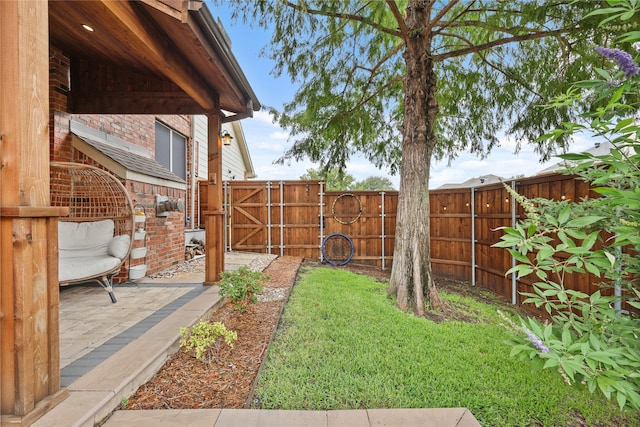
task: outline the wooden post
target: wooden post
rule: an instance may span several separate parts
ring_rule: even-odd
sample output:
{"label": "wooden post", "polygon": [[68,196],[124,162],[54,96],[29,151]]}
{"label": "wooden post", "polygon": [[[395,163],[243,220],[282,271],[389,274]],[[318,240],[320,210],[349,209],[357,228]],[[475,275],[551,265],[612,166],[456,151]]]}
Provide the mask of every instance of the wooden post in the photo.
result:
{"label": "wooden post", "polygon": [[207,208],[203,213],[205,217],[206,244],[205,261],[205,285],[213,285],[221,279],[220,273],[224,270],[224,216],[222,170],[222,142],[220,136],[222,120],[222,114],[208,114],[208,167]]}
{"label": "wooden post", "polygon": [[60,388],[58,316],[57,217],[66,213],[67,208],[51,208],[49,197],[49,117],[48,2],[36,1],[0,1],[0,359],[0,425],[29,425],[50,407],[66,395]]}

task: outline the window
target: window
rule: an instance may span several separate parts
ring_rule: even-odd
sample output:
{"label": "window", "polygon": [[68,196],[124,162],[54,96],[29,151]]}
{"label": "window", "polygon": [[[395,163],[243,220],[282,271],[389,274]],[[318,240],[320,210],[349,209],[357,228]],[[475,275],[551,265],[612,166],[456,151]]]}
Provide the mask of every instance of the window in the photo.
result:
{"label": "window", "polygon": [[161,123],[156,122],[155,127],[155,157],[157,162],[161,164],[181,178],[186,180],[186,164],[187,160],[186,155],[186,138],[182,135],[174,131]]}

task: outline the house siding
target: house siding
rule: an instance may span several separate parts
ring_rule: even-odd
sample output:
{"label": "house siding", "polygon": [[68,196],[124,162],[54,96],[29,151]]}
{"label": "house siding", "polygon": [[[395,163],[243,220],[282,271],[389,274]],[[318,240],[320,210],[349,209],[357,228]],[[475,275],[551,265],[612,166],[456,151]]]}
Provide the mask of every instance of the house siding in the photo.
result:
{"label": "house siding", "polygon": [[[202,180],[206,180],[208,168],[208,160],[207,156],[208,148],[208,120],[206,116],[201,115],[193,116],[194,132],[194,138],[197,143],[197,166],[196,173],[198,178]],[[223,164],[224,162],[224,155],[223,157]]]}
{"label": "house siding", "polygon": [[[231,145],[222,147],[222,176],[223,180],[242,180],[246,179],[247,169],[239,147],[239,139],[243,138],[239,123],[224,123],[222,126],[222,131],[227,131],[232,135],[233,139]],[[208,168],[208,161],[207,157],[208,145],[208,135],[207,120],[206,116],[199,115],[194,117],[194,126],[195,130],[194,135],[195,140],[198,141],[198,164],[197,173],[199,180],[206,180]]]}
{"label": "house siding", "polygon": [[246,175],[246,168],[241,153],[238,141],[240,137],[236,131],[235,127],[230,124],[223,125],[223,129],[228,131],[234,138],[231,145],[223,147],[223,180],[231,181],[232,180],[244,180]]}

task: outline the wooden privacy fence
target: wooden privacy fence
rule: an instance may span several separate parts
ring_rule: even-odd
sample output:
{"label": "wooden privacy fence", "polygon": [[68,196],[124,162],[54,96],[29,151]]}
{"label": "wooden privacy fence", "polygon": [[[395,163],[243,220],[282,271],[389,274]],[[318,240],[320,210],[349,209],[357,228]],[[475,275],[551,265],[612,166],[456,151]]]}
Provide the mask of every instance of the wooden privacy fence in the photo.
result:
{"label": "wooden privacy fence", "polygon": [[[225,183],[224,191],[226,216],[225,250],[256,252],[297,256],[321,260],[321,245],[324,238],[331,233],[343,233],[351,238],[355,251],[350,262],[375,266],[385,269],[392,267],[398,193],[394,191],[339,192],[325,191],[322,182],[314,181],[230,181]],[[528,277],[518,280],[504,274],[516,262],[505,249],[491,247],[502,237],[498,227],[513,225],[526,214],[500,183],[473,188],[430,190],[431,260],[434,274],[483,286],[510,299],[514,304],[522,302],[520,292],[532,292],[532,280]],[[538,176],[505,182],[519,193],[529,198],[566,199],[575,200],[596,194],[591,192],[588,184],[571,176],[559,175]],[[597,279],[590,275],[569,275],[566,285],[571,288],[590,294],[597,290]],[[200,196],[206,196],[206,191],[201,187]],[[201,205],[206,207],[206,200],[201,199]]]}
{"label": "wooden privacy fence", "polygon": [[342,233],[353,241],[354,253],[351,262],[387,268],[391,266],[394,245],[395,217],[397,202],[397,191],[385,192],[336,192],[324,190],[324,183],[317,181],[292,181],[286,182],[256,181],[230,181],[225,183],[224,191],[226,215],[225,246],[227,250],[257,252],[281,255],[292,255],[321,260],[321,246],[325,237],[333,233]]}
{"label": "wooden privacy fence", "polygon": [[[523,209],[510,195],[501,183],[473,188],[437,190],[430,190],[432,267],[434,274],[464,281],[469,281],[474,285],[480,285],[508,298],[515,304],[522,302],[521,292],[532,292],[533,276],[528,276],[518,280],[512,275],[506,277],[505,272],[515,265],[515,260],[505,249],[492,247],[503,236],[500,227],[512,226],[526,215]],[[574,177],[554,174],[508,181],[504,182],[518,193],[529,198],[539,197],[557,200],[578,200],[585,197],[596,197],[595,193],[591,192],[589,184]],[[597,284],[600,280],[589,274],[572,274],[567,276],[565,283],[566,287],[590,294],[599,289]]]}

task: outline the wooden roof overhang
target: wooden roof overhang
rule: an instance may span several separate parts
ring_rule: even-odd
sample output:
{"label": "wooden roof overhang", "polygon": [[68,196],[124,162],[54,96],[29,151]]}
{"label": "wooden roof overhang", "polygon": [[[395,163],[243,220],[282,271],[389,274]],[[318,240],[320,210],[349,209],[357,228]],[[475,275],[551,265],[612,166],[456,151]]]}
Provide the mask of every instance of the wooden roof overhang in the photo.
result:
{"label": "wooden roof overhang", "polygon": [[[96,0],[92,1],[49,1],[49,24],[50,44],[63,52],[71,61],[71,83],[68,95],[70,113],[121,114],[198,114],[226,112],[225,122],[249,117],[260,108],[260,104],[231,51],[229,40],[223,28],[213,17],[204,2],[189,0],[157,0],[123,1]],[[87,31],[82,25],[89,25],[94,31]]]}

